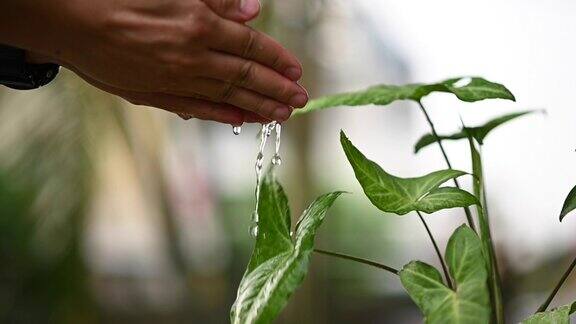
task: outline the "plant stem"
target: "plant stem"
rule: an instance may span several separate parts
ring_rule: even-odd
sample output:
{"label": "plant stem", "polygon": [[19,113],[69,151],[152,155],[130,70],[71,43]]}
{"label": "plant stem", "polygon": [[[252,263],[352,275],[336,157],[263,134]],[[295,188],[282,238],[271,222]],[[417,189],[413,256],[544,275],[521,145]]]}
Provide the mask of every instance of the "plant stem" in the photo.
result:
{"label": "plant stem", "polygon": [[454,288],[451,279],[446,265],[436,241],[431,232],[424,218],[420,212],[416,211],[428,234],[432,242],[437,255],[440,261],[448,286],[452,289]]}
{"label": "plant stem", "polygon": [[557,293],[576,266],[576,257],[572,262],[568,269],[565,272],[551,293],[546,300],[538,309],[536,313],[545,311],[552,301]]}
{"label": "plant stem", "polygon": [[383,264],[353,256],[337,253],[323,250],[319,249],[314,249],[314,252],[334,257],[348,260],[364,264],[384,270],[396,275],[400,272],[396,269]]}
{"label": "plant stem", "polygon": [[[418,104],[427,121],[439,147],[446,163],[448,168],[452,169],[452,165],[442,143],[442,142],[436,130],[435,126],[430,117],[428,113],[422,103],[418,100]],[[468,224],[472,229],[472,230],[477,231],[469,208],[464,206],[464,210]],[[453,180],[456,187],[460,189],[460,185],[457,179],[455,177]]]}
{"label": "plant stem", "polygon": [[[488,212],[484,205],[478,208],[478,213],[481,236],[486,253],[489,260],[488,267],[490,274],[489,285],[492,297],[492,301],[495,312],[494,314],[496,323],[500,324],[505,322],[503,303],[503,298],[501,285],[501,281],[498,264],[495,252],[495,248],[492,240],[490,227],[488,220]],[[484,198],[486,193],[481,193]]]}
{"label": "plant stem", "polygon": [[[494,311],[493,316],[493,322],[500,324],[505,323],[500,273],[499,272],[495,249],[492,239],[489,218],[489,212],[487,208],[487,204],[485,184],[483,171],[481,150],[477,150],[473,139],[468,133],[468,139],[470,148],[472,163],[473,173],[475,177],[473,185],[474,195],[480,200],[481,204],[476,206],[480,235],[487,262],[489,274],[489,284],[492,306]],[[467,129],[463,122],[463,128],[467,133]]]}

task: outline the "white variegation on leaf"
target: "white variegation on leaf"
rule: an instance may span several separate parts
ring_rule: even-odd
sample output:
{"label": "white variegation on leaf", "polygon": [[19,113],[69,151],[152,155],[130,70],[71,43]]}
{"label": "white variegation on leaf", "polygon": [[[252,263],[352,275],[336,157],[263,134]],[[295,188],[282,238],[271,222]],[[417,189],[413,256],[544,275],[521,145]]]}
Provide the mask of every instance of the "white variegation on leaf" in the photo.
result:
{"label": "white variegation on leaf", "polygon": [[471,194],[461,189],[452,187],[439,187],[450,179],[466,175],[467,173],[452,169],[437,171],[421,177],[413,178],[402,178],[394,176],[384,171],[379,165],[365,157],[350,141],[342,131],[341,133],[341,144],[348,159],[354,170],[356,176],[366,195],[375,206],[381,210],[399,215],[403,215],[413,211],[419,211],[427,213],[432,213],[444,209],[459,207],[466,207],[471,205],[478,204],[478,200]]}
{"label": "white variegation on leaf", "polygon": [[498,99],[515,100],[514,96],[507,88],[500,84],[488,81],[482,78],[476,77],[462,77],[446,80],[438,83],[426,84],[386,85],[374,86],[368,89],[361,91],[332,95],[313,100],[304,108],[295,111],[293,115],[299,115],[334,107],[345,106],[360,106],[373,105],[384,106],[399,100],[409,100],[419,102],[424,97],[432,93],[437,92],[452,93],[459,99],[466,102],[474,102],[487,99]]}
{"label": "white variegation on leaf", "polygon": [[290,235],[290,214],[286,196],[280,184],[275,180],[273,172],[269,171],[263,179],[260,195],[259,214],[259,230],[254,250],[249,264],[239,287],[236,300],[231,310],[231,323],[236,324],[271,323],[286,304],[289,298],[302,282],[307,272],[310,255],[313,250],[314,240],[316,231],[323,221],[327,211],[342,192],[336,192],[324,195],[316,199],[304,212],[295,231],[293,239]]}
{"label": "white variegation on leaf", "polygon": [[576,310],[576,302],[570,305],[566,305],[549,311],[543,312],[538,313],[533,315],[527,319],[521,322],[521,324],[570,324],[570,317]]}
{"label": "white variegation on leaf", "polygon": [[431,324],[486,324],[490,322],[491,315],[489,293],[487,282],[488,274],[480,240],[473,230],[463,224],[454,233],[448,243],[445,255],[450,274],[454,281],[456,287],[454,291],[443,283],[440,272],[428,264],[418,261],[409,262],[399,273],[401,281],[410,296],[424,314],[426,323]]}

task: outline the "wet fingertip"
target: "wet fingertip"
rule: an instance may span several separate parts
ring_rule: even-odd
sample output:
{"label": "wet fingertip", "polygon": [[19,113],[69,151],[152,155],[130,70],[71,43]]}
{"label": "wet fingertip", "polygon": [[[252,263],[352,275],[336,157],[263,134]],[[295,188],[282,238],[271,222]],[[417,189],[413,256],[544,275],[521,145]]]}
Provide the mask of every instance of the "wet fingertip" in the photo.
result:
{"label": "wet fingertip", "polygon": [[245,121],[244,115],[240,112],[236,113],[233,114],[235,115],[231,115],[228,119],[229,120],[228,123],[233,126],[242,126],[242,125]]}
{"label": "wet fingertip", "polygon": [[287,107],[281,106],[274,111],[272,116],[273,120],[280,122],[282,122],[288,119],[291,115],[293,110],[291,107]]}
{"label": "wet fingertip", "polygon": [[290,100],[290,105],[297,108],[301,108],[305,106],[309,100],[309,98],[307,94],[305,93],[301,93],[294,95]]}

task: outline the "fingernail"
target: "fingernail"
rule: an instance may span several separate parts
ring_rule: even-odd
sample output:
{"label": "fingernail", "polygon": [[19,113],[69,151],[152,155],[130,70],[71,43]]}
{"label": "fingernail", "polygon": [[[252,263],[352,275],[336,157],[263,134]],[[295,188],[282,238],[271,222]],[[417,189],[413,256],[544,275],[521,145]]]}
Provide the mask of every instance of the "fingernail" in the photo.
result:
{"label": "fingernail", "polygon": [[193,118],[193,116],[189,114],[185,113],[177,113],[178,116],[185,120],[189,120]]}
{"label": "fingernail", "polygon": [[247,16],[252,16],[256,14],[260,9],[260,4],[259,0],[242,0],[241,2],[240,9],[241,13]]}
{"label": "fingernail", "polygon": [[291,106],[299,108],[304,107],[308,101],[308,99],[309,99],[307,95],[302,93],[299,93],[292,97],[289,102]]}
{"label": "fingernail", "polygon": [[283,121],[287,120],[290,116],[292,111],[291,110],[290,108],[282,106],[280,106],[274,111],[273,116],[272,116],[274,120],[279,121]]}
{"label": "fingernail", "polygon": [[299,68],[295,67],[291,67],[287,69],[286,68],[285,75],[287,77],[293,81],[299,81],[302,76],[302,70]]}

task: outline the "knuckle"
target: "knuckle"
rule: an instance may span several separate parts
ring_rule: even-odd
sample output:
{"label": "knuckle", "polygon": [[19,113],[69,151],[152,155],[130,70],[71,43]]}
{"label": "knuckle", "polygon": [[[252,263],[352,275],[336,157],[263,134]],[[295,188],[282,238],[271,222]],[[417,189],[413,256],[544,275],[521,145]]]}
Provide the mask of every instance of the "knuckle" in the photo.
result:
{"label": "knuckle", "polygon": [[211,35],[215,21],[215,18],[211,11],[205,10],[200,10],[193,13],[186,22],[184,28],[185,35],[185,39],[191,42],[195,42],[204,40]]}
{"label": "knuckle", "polygon": [[275,52],[273,55],[271,67],[276,70],[280,70],[283,68],[282,59],[282,58],[280,54],[281,53]]}
{"label": "knuckle", "polygon": [[184,70],[189,76],[190,73],[195,74],[201,69],[204,63],[201,57],[192,54],[183,50],[178,49],[174,51],[167,51],[158,54],[156,58],[158,70],[161,71],[164,78],[173,79],[174,77],[182,75]]}
{"label": "knuckle", "polygon": [[238,85],[243,86],[250,84],[255,78],[255,64],[251,61],[246,61],[242,66],[236,81]]}
{"label": "knuckle", "polygon": [[267,99],[263,98],[258,98],[255,103],[254,108],[254,112],[258,114],[259,115],[270,118],[272,117],[272,109],[268,109],[269,104],[268,106],[269,101]]}
{"label": "knuckle", "polygon": [[250,28],[246,37],[246,39],[243,46],[243,54],[242,56],[246,58],[251,58],[254,56],[256,48],[257,36],[258,38],[257,33],[254,29]]}
{"label": "knuckle", "polygon": [[289,100],[295,93],[293,89],[293,85],[290,83],[282,83],[282,84],[278,86],[277,95],[279,99],[285,100]]}
{"label": "knuckle", "polygon": [[198,20],[191,23],[187,29],[187,35],[186,39],[190,42],[195,42],[203,40],[208,36],[210,32],[210,28],[209,27],[204,21],[205,20]]}
{"label": "knuckle", "polygon": [[221,102],[229,102],[234,96],[237,90],[237,89],[233,84],[227,83],[225,87],[224,87],[222,91],[219,95],[217,99]]}

